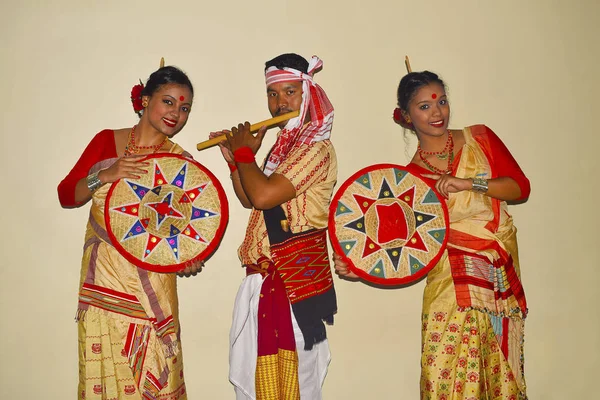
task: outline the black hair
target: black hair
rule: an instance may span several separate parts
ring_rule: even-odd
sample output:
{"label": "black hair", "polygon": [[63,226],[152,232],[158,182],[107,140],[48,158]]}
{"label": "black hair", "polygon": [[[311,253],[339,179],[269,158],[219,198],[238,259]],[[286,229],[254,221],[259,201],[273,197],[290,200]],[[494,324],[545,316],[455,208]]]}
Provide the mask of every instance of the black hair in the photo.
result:
{"label": "black hair", "polygon": [[438,77],[438,75],[429,71],[424,71],[420,72],[410,72],[401,79],[397,92],[398,107],[403,111],[408,111],[408,105],[419,89],[432,83],[436,83],[440,85],[445,89],[446,87],[442,79]]}
{"label": "black hair", "polygon": [[295,69],[304,73],[307,73],[309,64],[307,60],[301,56],[297,54],[293,53],[285,53],[287,54],[282,54],[270,60],[265,63],[265,70],[273,66],[279,69],[288,68]]}
{"label": "black hair", "polygon": [[194,92],[192,83],[186,74],[181,70],[173,66],[166,66],[157,70],[151,74],[146,83],[142,92],[142,96],[151,96],[162,86],[168,84],[176,84],[189,87],[193,97]]}

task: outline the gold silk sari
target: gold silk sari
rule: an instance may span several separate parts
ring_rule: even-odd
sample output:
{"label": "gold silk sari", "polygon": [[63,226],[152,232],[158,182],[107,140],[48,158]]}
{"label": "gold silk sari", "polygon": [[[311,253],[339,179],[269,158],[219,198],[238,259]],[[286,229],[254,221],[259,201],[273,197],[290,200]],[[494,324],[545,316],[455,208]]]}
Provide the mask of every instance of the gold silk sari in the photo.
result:
{"label": "gold silk sari", "polygon": [[[176,274],[151,272],[139,268],[128,262],[110,243],[104,221],[104,205],[110,185],[104,185],[93,194],[89,221],[87,225],[82,263],[78,310],[77,314],[79,345],[79,374],[78,399],[126,399],[130,400],[161,399],[177,400],[187,398],[183,375],[183,366],[179,336],[178,303],[176,281]],[[90,173],[106,168],[114,163],[117,158],[100,161],[92,167]],[[170,152],[183,153],[182,147],[174,145]]]}
{"label": "gold silk sari", "polygon": [[[451,194],[448,202],[450,221],[448,249],[438,264],[428,275],[424,296],[422,320],[421,399],[433,400],[526,399],[526,388],[523,373],[523,337],[524,319],[527,311],[524,293],[521,287],[515,226],[504,202],[470,191]],[[453,175],[460,178],[482,177],[489,179],[496,177],[490,149],[480,125],[463,129],[466,142],[454,164]]]}

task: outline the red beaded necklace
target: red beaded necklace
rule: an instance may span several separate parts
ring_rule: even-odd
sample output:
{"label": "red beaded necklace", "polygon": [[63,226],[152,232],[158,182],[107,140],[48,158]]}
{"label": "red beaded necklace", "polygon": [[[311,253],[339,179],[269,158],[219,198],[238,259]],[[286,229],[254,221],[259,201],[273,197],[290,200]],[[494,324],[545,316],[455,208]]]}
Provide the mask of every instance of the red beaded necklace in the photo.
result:
{"label": "red beaded necklace", "polygon": [[141,150],[153,150],[153,153],[157,152],[164,145],[168,138],[167,137],[160,143],[156,145],[144,146],[140,146],[135,144],[135,129],[137,125],[134,125],[128,137],[128,142],[125,149],[125,156],[127,156],[140,153]]}
{"label": "red beaded necklace", "polygon": [[[420,158],[427,167],[433,172],[440,174],[446,174],[452,172],[452,165],[454,158],[454,144],[451,131],[448,131],[448,138],[445,146],[443,150],[438,152],[431,152],[423,151],[419,142],[417,149]],[[425,155],[434,155],[441,160],[448,159],[448,162],[446,170],[439,169],[431,164],[425,157]]]}
{"label": "red beaded necklace", "polygon": [[420,141],[418,144],[418,148],[419,154],[430,155],[435,155],[438,159],[443,160],[447,159],[448,155],[449,155],[449,151],[448,151],[453,144],[453,140],[451,131],[448,130],[448,136],[447,141],[444,148],[440,151],[436,152],[433,152],[423,151],[420,145]]}

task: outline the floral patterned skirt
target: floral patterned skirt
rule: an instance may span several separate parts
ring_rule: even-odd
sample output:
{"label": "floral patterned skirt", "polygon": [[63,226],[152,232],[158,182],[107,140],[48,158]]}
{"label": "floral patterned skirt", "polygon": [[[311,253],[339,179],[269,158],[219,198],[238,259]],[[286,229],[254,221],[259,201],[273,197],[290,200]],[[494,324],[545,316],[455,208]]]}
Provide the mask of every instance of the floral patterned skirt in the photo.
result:
{"label": "floral patterned skirt", "polygon": [[422,319],[421,400],[485,400],[498,399],[521,400],[526,399],[526,389],[523,374],[523,335],[524,321],[520,318],[495,316],[489,313],[473,309],[459,311],[454,298],[454,288],[449,270],[441,265],[430,272],[424,296],[424,305]]}
{"label": "floral patterned skirt", "polygon": [[[136,368],[131,366],[131,362],[123,351],[131,324],[122,320],[110,318],[103,314],[88,312],[84,318],[78,322],[79,340],[79,381],[77,399],[115,400],[119,399],[136,400],[183,400],[187,399],[183,375],[183,366],[181,354],[169,360],[168,377],[168,383],[163,387],[157,386],[157,381],[148,379],[147,373],[145,379],[140,379],[141,371],[136,373]],[[151,364],[153,357],[152,347],[157,346],[155,338],[150,337],[140,341],[147,344],[145,353],[145,357],[140,357],[139,364]],[[146,367],[141,369],[146,372]]]}

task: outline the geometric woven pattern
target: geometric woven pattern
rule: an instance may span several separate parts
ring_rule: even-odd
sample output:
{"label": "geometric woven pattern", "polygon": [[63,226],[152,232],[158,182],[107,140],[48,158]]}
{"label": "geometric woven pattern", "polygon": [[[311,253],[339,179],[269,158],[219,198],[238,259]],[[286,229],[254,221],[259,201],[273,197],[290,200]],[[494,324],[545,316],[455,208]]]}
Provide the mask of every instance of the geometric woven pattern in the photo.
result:
{"label": "geometric woven pattern", "polygon": [[409,171],[406,167],[392,164],[378,164],[360,170],[344,182],[333,198],[330,208],[329,219],[329,231],[334,251],[346,259],[351,270],[365,280],[375,283],[387,285],[405,284],[419,279],[434,267],[444,251],[447,242],[448,212],[446,204],[439,194],[414,172]]}
{"label": "geometric woven pattern", "polygon": [[139,179],[121,179],[113,183],[108,192],[105,207],[105,217],[108,234],[114,246],[124,257],[137,266],[148,270],[160,272],[175,272],[196,261],[206,259],[222,239],[228,219],[228,204],[223,188],[211,172],[196,161],[174,154],[155,154],[143,159],[150,163],[147,174],[143,174]]}

